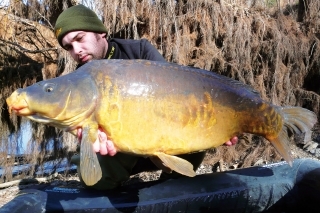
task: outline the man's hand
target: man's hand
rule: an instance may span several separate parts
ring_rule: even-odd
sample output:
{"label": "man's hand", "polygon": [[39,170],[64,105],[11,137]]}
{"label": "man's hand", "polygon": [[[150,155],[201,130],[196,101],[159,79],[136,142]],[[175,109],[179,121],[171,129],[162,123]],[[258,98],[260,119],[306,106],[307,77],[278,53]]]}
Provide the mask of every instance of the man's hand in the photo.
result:
{"label": "man's hand", "polygon": [[114,156],[117,152],[116,148],[114,147],[114,143],[110,140],[108,140],[106,133],[102,131],[103,130],[99,128],[98,131],[98,138],[94,144],[93,145],[93,150],[96,152],[100,152],[101,155],[107,155]]}
{"label": "man's hand", "polygon": [[[106,133],[102,131],[103,130],[99,128],[98,131],[98,139],[94,142],[93,146],[93,150],[96,152],[100,152],[101,155],[107,155],[114,156],[117,152],[116,148],[114,147],[114,143],[110,140],[108,140]],[[82,137],[82,130],[80,127],[77,131],[77,136],[80,144]]]}
{"label": "man's hand", "polygon": [[236,136],[235,136],[228,141],[224,143],[224,145],[229,146],[235,145],[238,141],[238,137]]}

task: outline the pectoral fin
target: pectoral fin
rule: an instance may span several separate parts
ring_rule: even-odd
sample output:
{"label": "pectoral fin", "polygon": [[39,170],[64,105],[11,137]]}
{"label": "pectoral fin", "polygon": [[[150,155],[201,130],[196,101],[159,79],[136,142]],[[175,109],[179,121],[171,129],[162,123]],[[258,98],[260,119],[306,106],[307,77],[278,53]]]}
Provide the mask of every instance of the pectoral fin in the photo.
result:
{"label": "pectoral fin", "polygon": [[82,137],[80,151],[80,170],[81,176],[83,180],[87,186],[91,186],[95,184],[101,179],[102,175],[102,171],[98,160],[97,155],[93,150],[92,145],[95,141],[95,137],[94,137],[89,133],[91,132],[91,134],[97,134],[97,130],[93,131],[90,131],[90,127],[85,127],[83,128]]}
{"label": "pectoral fin", "polygon": [[181,158],[163,153],[161,152],[157,152],[153,154],[158,157],[165,165],[167,167],[179,173],[190,177],[194,177],[196,174],[194,170],[193,169],[193,165],[189,162]]}
{"label": "pectoral fin", "polygon": [[172,170],[164,164],[162,160],[158,157],[157,156],[154,156],[150,157],[150,160],[160,169],[164,172],[168,173],[172,173]]}

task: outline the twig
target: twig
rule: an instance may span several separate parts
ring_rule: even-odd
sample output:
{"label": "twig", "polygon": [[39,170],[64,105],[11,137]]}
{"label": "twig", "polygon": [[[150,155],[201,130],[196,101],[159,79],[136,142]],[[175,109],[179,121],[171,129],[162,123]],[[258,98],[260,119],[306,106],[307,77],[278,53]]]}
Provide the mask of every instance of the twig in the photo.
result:
{"label": "twig", "polygon": [[47,21],[48,24],[51,29],[55,29],[54,28],[49,21],[50,20],[47,20],[45,16],[44,16],[40,13],[37,11],[36,12],[46,21]]}
{"label": "twig", "polygon": [[57,48],[45,48],[37,50],[30,50],[25,48],[14,42],[7,41],[2,39],[0,39],[0,41],[1,41],[6,44],[9,44],[15,47],[20,51],[22,52],[33,53],[42,53],[50,51],[56,51],[59,49]]}

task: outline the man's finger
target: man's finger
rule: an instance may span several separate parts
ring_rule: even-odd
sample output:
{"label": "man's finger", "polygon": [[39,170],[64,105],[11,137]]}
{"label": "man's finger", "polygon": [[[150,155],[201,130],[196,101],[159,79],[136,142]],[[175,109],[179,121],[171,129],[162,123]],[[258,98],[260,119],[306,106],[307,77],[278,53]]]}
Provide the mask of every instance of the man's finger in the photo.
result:
{"label": "man's finger", "polygon": [[100,143],[99,139],[98,139],[94,142],[93,147],[94,152],[100,152]]}
{"label": "man's finger", "polygon": [[231,137],[230,143],[231,141],[232,145],[234,145],[238,143],[238,137],[236,136],[232,138]]}
{"label": "man's finger", "polygon": [[78,128],[77,130],[77,134],[78,142],[81,143],[82,137],[82,128]]}
{"label": "man's finger", "polygon": [[100,154],[103,155],[107,155],[108,154],[107,143],[105,140],[100,140]]}
{"label": "man's finger", "polygon": [[232,146],[233,145],[231,141],[228,141],[223,144],[227,146]]}
{"label": "man's finger", "polygon": [[115,148],[114,144],[111,140],[107,140],[106,146],[108,150],[110,156],[114,156],[117,152],[116,148]]}

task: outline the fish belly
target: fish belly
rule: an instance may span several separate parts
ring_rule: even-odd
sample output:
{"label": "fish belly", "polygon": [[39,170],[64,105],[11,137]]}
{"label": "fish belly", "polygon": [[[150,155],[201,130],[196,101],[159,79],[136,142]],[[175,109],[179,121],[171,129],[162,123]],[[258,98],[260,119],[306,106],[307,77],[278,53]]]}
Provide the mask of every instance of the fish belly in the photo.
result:
{"label": "fish belly", "polygon": [[109,133],[109,137],[113,140],[116,146],[119,151],[137,154],[150,155],[156,152],[165,152],[163,153],[174,155],[199,151],[219,146],[240,131],[235,119],[236,113],[232,108],[221,106],[217,104],[213,104],[208,94],[204,94],[205,97],[201,101],[192,95],[187,97],[174,95],[163,98],[147,98],[137,97],[120,100],[108,107],[108,114],[104,116],[109,118],[107,123],[101,125]]}

